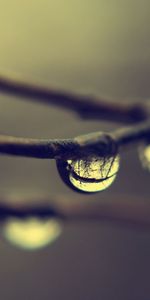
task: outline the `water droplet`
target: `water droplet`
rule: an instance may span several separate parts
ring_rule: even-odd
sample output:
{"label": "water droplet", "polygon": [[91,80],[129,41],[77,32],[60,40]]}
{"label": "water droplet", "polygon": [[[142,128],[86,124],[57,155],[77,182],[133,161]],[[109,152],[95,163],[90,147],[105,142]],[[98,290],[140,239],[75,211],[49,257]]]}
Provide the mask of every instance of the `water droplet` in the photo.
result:
{"label": "water droplet", "polygon": [[117,156],[108,158],[96,157],[95,156],[86,158],[85,159],[69,160],[65,161],[61,160],[57,160],[57,167],[60,175],[64,182],[70,187],[78,191],[90,193],[94,192],[98,192],[104,190],[110,186],[113,182],[116,177],[119,167],[120,158],[118,154]]}
{"label": "water droplet", "polygon": [[28,250],[35,250],[43,247],[51,243],[60,235],[61,231],[61,227],[57,220],[53,219],[44,219],[32,218],[22,219],[14,218],[10,218],[4,223],[3,232],[4,237],[10,242],[21,248]]}
{"label": "water droplet", "polygon": [[145,142],[144,144],[140,145],[139,150],[139,156],[143,167],[148,170],[150,171],[150,144],[149,144]]}

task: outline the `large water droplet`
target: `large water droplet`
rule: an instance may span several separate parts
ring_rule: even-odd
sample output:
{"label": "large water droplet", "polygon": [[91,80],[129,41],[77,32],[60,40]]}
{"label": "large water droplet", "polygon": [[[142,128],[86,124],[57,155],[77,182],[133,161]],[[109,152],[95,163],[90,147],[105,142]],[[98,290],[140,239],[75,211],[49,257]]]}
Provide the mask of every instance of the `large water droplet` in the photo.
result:
{"label": "large water droplet", "polygon": [[64,182],[72,188],[78,191],[90,193],[94,192],[98,192],[104,190],[110,186],[113,182],[116,177],[117,173],[119,169],[119,164],[120,158],[118,154],[116,157],[105,158],[99,157],[95,157],[95,156],[82,159],[62,161],[63,160],[57,160],[57,167],[60,175]]}
{"label": "large water droplet", "polygon": [[4,223],[3,232],[4,237],[10,242],[15,245],[28,250],[35,250],[43,247],[51,243],[60,235],[61,231],[61,227],[57,220],[53,219],[46,219],[46,220],[35,218],[20,219],[16,218],[10,218]]}
{"label": "large water droplet", "polygon": [[139,151],[139,156],[143,167],[148,170],[150,171],[150,144],[146,143],[145,143],[141,145],[140,144]]}

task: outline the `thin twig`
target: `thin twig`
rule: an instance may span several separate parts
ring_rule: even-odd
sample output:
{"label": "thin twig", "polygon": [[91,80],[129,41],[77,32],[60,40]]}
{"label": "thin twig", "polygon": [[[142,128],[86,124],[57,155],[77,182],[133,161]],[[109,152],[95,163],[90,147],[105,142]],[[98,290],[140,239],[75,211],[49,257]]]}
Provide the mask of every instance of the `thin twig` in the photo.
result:
{"label": "thin twig", "polygon": [[132,123],[142,121],[147,119],[150,115],[150,108],[148,111],[148,106],[146,102],[142,103],[138,102],[134,103],[131,101],[116,101],[93,97],[88,95],[86,96],[74,94],[59,90],[52,89],[46,86],[32,82],[32,80],[24,80],[19,76],[15,76],[11,74],[3,75],[3,73],[0,77],[0,90],[1,92],[17,96],[20,98],[22,97],[27,99],[31,101],[38,101],[42,103],[46,103],[68,109],[78,114],[80,118],[87,119],[101,119],[117,122]]}
{"label": "thin twig", "polygon": [[12,197],[1,197],[0,206],[0,220],[2,221],[7,218],[13,217],[18,218],[36,217],[43,218],[54,218],[61,219],[64,221],[99,221],[99,222],[103,221],[116,222],[121,224],[132,225],[136,226],[143,227],[150,229],[150,206],[147,201],[139,201],[139,198],[134,201],[128,195],[127,197],[120,195],[117,196],[113,195],[110,203],[105,197],[101,196],[101,199],[98,201],[92,202],[86,199],[86,201],[82,198],[67,199],[63,196],[51,199],[49,199],[46,197],[37,198],[37,206],[35,205],[35,201],[31,201],[35,198],[25,198],[21,197],[19,201],[12,201]]}
{"label": "thin twig", "polygon": [[60,158],[63,159],[76,158],[80,156],[85,156],[91,154],[95,154],[104,157],[114,154],[118,146],[123,149],[130,144],[134,145],[134,143],[140,142],[143,140],[150,139],[150,121],[147,121],[134,126],[116,130],[110,133],[104,133],[100,132],[92,133],[88,135],[84,135],[73,139],[57,140],[43,139],[45,140],[37,139],[32,139],[15,137],[5,136],[0,135],[0,153],[20,156],[49,159],[56,159]]}

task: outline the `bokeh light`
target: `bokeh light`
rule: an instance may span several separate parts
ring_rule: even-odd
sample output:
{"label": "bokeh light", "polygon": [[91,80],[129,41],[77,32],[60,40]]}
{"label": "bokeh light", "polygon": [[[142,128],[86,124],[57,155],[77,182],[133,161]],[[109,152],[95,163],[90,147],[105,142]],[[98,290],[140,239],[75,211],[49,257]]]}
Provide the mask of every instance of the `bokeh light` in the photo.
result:
{"label": "bokeh light", "polygon": [[48,219],[44,220],[36,218],[28,218],[23,220],[15,218],[9,218],[5,223],[3,229],[3,234],[6,239],[13,244],[21,248],[29,250],[35,250],[43,247],[51,243],[57,239],[60,234],[62,230],[61,226],[56,219]]}

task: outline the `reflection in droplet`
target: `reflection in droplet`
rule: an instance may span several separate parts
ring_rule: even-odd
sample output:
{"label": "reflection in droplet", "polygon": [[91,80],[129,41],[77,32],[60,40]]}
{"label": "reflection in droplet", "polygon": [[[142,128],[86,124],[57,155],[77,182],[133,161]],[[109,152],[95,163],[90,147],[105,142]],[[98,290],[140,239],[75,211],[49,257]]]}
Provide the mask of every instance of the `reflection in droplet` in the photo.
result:
{"label": "reflection in droplet", "polygon": [[61,227],[59,223],[55,219],[41,220],[43,219],[33,218],[29,218],[21,220],[22,219],[13,218],[9,218],[4,224],[3,230],[3,234],[7,240],[19,247],[29,250],[35,250],[39,248],[41,248],[51,243],[60,235],[61,231]]}
{"label": "reflection in droplet", "polygon": [[146,144],[146,143],[142,145],[139,147],[139,154],[142,165],[144,168],[150,171],[150,144]]}
{"label": "reflection in droplet", "polygon": [[64,161],[58,160],[57,162],[57,166],[61,177],[65,182],[67,184],[74,189],[84,192],[96,192],[101,191],[109,187],[113,182],[116,177],[119,167],[120,157],[117,155],[116,157],[104,158],[106,159],[99,157],[90,157],[85,159],[73,160]]}

